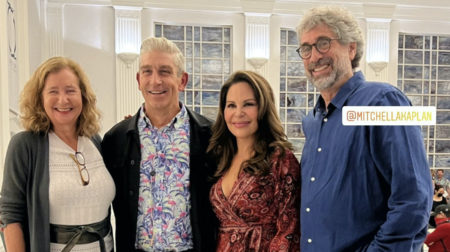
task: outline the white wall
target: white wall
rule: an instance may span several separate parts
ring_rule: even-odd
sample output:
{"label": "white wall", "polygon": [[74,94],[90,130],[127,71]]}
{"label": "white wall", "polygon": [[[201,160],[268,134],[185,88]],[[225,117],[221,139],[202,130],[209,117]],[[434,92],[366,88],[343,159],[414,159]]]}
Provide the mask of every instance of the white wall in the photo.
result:
{"label": "white wall", "polygon": [[115,99],[116,95],[115,90],[115,60],[114,11],[113,7],[103,6],[71,5],[65,5],[63,16],[64,24],[63,28],[64,50],[64,56],[68,57],[78,62],[87,74],[94,90],[97,96],[97,104],[102,113],[102,131],[101,135],[112,127],[116,123],[115,118]]}
{"label": "white wall", "polygon": [[[116,78],[115,31],[115,13],[113,7],[105,1],[74,1],[68,1],[80,4],[64,4],[62,18],[63,54],[79,62],[88,75],[98,99],[98,106],[103,113],[102,126],[102,134],[116,123]],[[218,7],[213,10],[205,10],[206,6],[199,10],[194,9],[195,0],[191,7],[186,3],[178,9],[158,8],[153,8],[149,5],[144,5],[142,12],[142,39],[152,35],[154,22],[161,22],[179,24],[208,25],[233,25],[233,30],[233,65],[233,71],[245,68],[245,19],[243,13],[244,9],[236,7],[223,7],[222,11]],[[23,62],[19,62],[20,66],[27,67],[30,75],[46,57],[45,40],[47,35],[45,31],[45,1],[39,0],[28,0],[27,10],[28,14],[28,49],[29,57]],[[426,14],[430,18],[413,21],[400,21],[394,16],[391,26],[390,37],[390,57],[388,82],[396,84],[397,64],[397,40],[399,32],[437,34],[445,33],[450,34],[450,21],[438,22],[432,20],[433,14]],[[305,8],[299,8],[300,4],[284,9],[278,4],[278,11],[284,11],[291,14],[274,13],[271,18],[270,28],[271,40],[270,60],[268,64],[271,71],[267,77],[275,90],[279,89],[279,27],[295,28]],[[354,4],[355,14],[360,18],[363,30],[365,29],[364,14],[363,8],[358,5]],[[1,71],[6,67],[4,61],[5,55],[0,53],[0,63]],[[407,12],[398,12],[397,16],[411,20],[411,15],[407,17]],[[0,128],[1,132],[9,126],[3,124]],[[61,3],[65,1],[52,0],[48,1]],[[4,92],[8,89],[2,88],[0,92]],[[25,73],[22,78],[29,78]],[[3,73],[0,78],[4,79],[5,75]],[[19,84],[23,87],[24,81]],[[2,29],[0,35],[6,30]],[[89,5],[91,2],[97,5]],[[233,1],[230,5],[236,5]],[[361,64],[364,72],[364,64]],[[5,145],[4,139],[1,145]],[[3,0],[2,5],[7,1]],[[5,85],[2,79],[2,86]]]}
{"label": "white wall", "polygon": [[[1,0],[0,3],[0,85],[0,139],[0,166],[3,167],[4,161],[4,157],[9,139],[9,118],[8,120],[9,113],[8,84],[7,48],[7,28],[6,24],[7,2],[6,0]],[[3,174],[3,168],[0,172],[0,182]]]}
{"label": "white wall", "polygon": [[[28,39],[29,39],[28,43],[29,59],[28,70],[31,75],[34,71],[42,61],[43,57],[41,52],[43,47],[42,42],[45,38],[45,34],[41,34],[45,31],[44,28],[44,22],[43,15],[41,9],[41,0],[28,0]],[[28,78],[31,76],[27,76]]]}

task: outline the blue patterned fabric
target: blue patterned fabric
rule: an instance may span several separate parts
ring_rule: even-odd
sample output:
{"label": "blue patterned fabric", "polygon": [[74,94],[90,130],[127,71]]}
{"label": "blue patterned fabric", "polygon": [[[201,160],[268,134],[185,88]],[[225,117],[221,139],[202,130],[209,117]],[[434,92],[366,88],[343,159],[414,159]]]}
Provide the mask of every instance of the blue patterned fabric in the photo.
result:
{"label": "blue patterned fabric", "polygon": [[171,123],[159,129],[152,126],[142,107],[138,121],[138,128],[141,147],[140,179],[137,226],[137,247],[148,251],[172,249],[181,251],[193,248],[192,233],[190,218],[189,165],[189,141],[190,137],[189,118],[184,105]]}

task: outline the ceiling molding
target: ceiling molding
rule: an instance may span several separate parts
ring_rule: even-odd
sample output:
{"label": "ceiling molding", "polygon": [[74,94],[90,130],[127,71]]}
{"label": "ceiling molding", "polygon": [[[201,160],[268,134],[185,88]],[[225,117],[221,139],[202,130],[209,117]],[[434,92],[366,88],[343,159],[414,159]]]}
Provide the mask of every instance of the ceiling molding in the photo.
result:
{"label": "ceiling molding", "polygon": [[148,8],[154,8],[184,10],[217,11],[221,12],[242,13],[248,12],[273,14],[282,15],[294,15],[301,16],[309,9],[321,5],[336,5],[347,8],[358,18],[392,18],[392,20],[401,20],[432,21],[450,23],[450,0],[357,0],[274,0],[192,0],[188,1],[182,0],[79,0],[48,0],[48,3],[77,4],[85,5],[124,6],[130,6]]}
{"label": "ceiling molding", "polygon": [[396,8],[396,6],[391,4],[390,5],[380,4],[363,4],[364,17],[367,18],[365,19],[369,18],[392,19],[393,16]]}
{"label": "ceiling molding", "polygon": [[242,9],[244,12],[257,13],[266,13],[270,14],[273,13],[273,9],[275,2],[275,0],[240,0]]}

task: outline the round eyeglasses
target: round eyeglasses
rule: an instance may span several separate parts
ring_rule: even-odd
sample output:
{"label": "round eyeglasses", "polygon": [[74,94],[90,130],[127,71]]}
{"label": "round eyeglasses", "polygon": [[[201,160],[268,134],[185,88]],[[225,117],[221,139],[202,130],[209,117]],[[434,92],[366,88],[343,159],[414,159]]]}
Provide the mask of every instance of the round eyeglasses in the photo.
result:
{"label": "round eyeglasses", "polygon": [[311,45],[309,44],[304,44],[299,47],[296,51],[301,58],[304,59],[308,59],[311,57],[312,53],[312,47],[314,46],[318,52],[323,54],[324,53],[328,52],[331,46],[331,41],[334,40],[338,40],[338,38],[337,38],[320,37],[315,43]]}
{"label": "round eyeglasses", "polygon": [[77,152],[74,154],[69,154],[70,156],[77,165],[81,179],[83,187],[84,186],[88,185],[90,180],[89,173],[87,169],[85,164],[85,160],[84,156],[81,152]]}

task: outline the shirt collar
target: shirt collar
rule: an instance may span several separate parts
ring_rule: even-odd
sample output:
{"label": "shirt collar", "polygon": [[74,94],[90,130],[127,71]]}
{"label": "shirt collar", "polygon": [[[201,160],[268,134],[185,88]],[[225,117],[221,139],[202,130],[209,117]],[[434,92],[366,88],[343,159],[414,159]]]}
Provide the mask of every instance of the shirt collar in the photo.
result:
{"label": "shirt collar", "polygon": [[[337,94],[332,100],[329,105],[330,106],[331,105],[336,108],[341,109],[349,97],[360,85],[363,81],[365,81],[364,75],[359,71],[355,72],[353,76],[340,88]],[[325,103],[321,95],[320,95],[318,100],[314,109],[314,112],[318,112],[320,113],[326,110],[325,105]]]}
{"label": "shirt collar", "polygon": [[[188,115],[185,106],[181,102],[179,103],[181,108],[180,110],[168,125],[167,125],[160,129],[177,129],[183,126],[184,122],[188,119]],[[145,112],[145,102],[141,107],[138,121],[140,122],[144,122],[146,127],[151,129],[155,129],[150,120],[146,115]]]}

